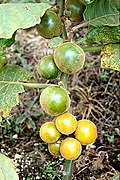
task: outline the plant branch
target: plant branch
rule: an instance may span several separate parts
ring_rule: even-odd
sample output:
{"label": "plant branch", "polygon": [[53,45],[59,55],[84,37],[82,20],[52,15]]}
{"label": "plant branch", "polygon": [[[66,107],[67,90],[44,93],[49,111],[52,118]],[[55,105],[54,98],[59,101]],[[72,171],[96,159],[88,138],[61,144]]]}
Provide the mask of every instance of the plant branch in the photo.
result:
{"label": "plant branch", "polygon": [[4,81],[0,81],[0,83],[4,84],[15,85],[22,85],[26,87],[35,88],[45,88],[49,86],[58,86],[53,84],[48,84],[34,83],[30,83],[18,82],[14,82]]}
{"label": "plant branch", "polygon": [[[71,160],[65,160],[65,170],[66,174],[63,178],[63,180],[71,180],[72,179],[73,167],[73,161]],[[67,89],[68,75],[69,74],[62,73],[61,76],[61,80],[65,89]],[[68,39],[67,34],[66,28],[65,25],[64,18],[63,20],[63,26],[62,37],[65,41],[66,40]],[[61,5],[60,3],[60,9],[59,13],[62,17],[64,13],[64,10],[65,0],[60,0]]]}
{"label": "plant branch", "polygon": [[72,41],[71,40],[73,36],[73,32],[77,29],[81,28],[82,27],[86,27],[87,26],[89,21],[87,22],[86,22],[79,24],[78,25],[73,27],[70,32],[69,34],[68,41]]}
{"label": "plant branch", "polygon": [[61,17],[64,13],[65,0],[60,0],[59,4],[60,2],[59,14]]}
{"label": "plant branch", "polygon": [[70,160],[66,160],[65,164],[65,168],[66,174],[63,178],[63,180],[71,180],[72,178],[73,171],[74,161]]}
{"label": "plant branch", "polygon": [[85,51],[83,52],[87,52],[100,51],[102,48],[102,46],[79,46]]}

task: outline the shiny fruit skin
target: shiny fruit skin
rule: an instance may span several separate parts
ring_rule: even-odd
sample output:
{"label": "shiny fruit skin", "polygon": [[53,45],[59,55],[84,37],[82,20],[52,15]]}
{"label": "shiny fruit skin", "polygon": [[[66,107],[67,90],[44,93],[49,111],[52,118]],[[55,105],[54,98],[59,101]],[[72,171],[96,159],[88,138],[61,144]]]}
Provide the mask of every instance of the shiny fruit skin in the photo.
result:
{"label": "shiny fruit skin", "polygon": [[77,72],[83,67],[85,60],[85,54],[81,47],[79,47],[79,46],[75,44],[70,42],[67,42],[62,44],[57,47],[54,53],[54,60],[58,68],[63,72],[67,74],[73,74]]}
{"label": "shiny fruit skin", "polygon": [[37,67],[37,71],[40,76],[44,78],[50,80],[48,79],[53,79],[57,78],[59,70],[58,69],[51,55],[47,55],[49,56],[45,56],[42,58],[41,59],[38,63]]}
{"label": "shiny fruit skin", "polygon": [[60,137],[61,135],[59,131],[57,129],[54,123],[52,122],[48,122],[44,123],[41,127],[39,132],[40,134],[41,139],[45,142],[48,143],[53,143],[57,141]]}
{"label": "shiny fruit skin", "polygon": [[69,109],[70,105],[70,100],[69,96],[67,92],[64,88],[57,86],[56,86],[52,85],[54,86],[49,86],[43,90],[40,96],[40,104],[43,110],[48,114],[55,116],[57,116],[65,112]]}
{"label": "shiny fruit skin", "polygon": [[66,3],[66,9],[67,9],[72,12],[71,13],[70,19],[75,22],[81,22],[83,19],[83,13],[85,9],[85,5],[80,2],[80,0],[67,0]]}
{"label": "shiny fruit skin", "polygon": [[81,153],[82,149],[82,147],[79,141],[74,138],[69,137],[64,140],[62,142],[60,146],[60,152],[63,157],[68,160],[74,160],[78,158]]}
{"label": "shiny fruit skin", "polygon": [[67,135],[71,134],[76,130],[77,126],[77,120],[76,119],[72,114],[68,113],[65,113],[61,115],[56,118],[55,123],[56,126],[59,132],[61,132],[63,134]]}
{"label": "shiny fruit skin", "polygon": [[52,37],[60,36],[62,32],[62,23],[60,18],[59,15],[58,17],[56,13],[50,10],[47,10],[46,12],[41,19],[41,21],[39,25],[36,25],[36,28],[39,34],[43,37],[47,39],[54,38]]}
{"label": "shiny fruit skin", "polygon": [[48,149],[50,153],[54,156],[60,156],[60,143],[61,145],[60,141],[56,141],[58,142],[48,144]]}
{"label": "shiny fruit skin", "polygon": [[80,141],[79,142],[83,145],[88,145],[95,141],[97,137],[97,130],[96,126],[92,121],[83,119],[84,120],[80,120],[78,121],[78,125],[77,127],[74,134],[76,139]]}

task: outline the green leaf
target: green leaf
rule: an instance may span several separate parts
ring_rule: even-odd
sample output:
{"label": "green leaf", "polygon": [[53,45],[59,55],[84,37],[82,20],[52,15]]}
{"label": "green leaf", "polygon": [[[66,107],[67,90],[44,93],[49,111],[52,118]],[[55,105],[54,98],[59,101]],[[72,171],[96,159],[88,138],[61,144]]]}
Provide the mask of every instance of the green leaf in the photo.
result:
{"label": "green leaf", "polygon": [[26,116],[23,115],[23,116],[18,117],[16,120],[16,124],[21,124],[26,120]]}
{"label": "green leaf", "polygon": [[25,29],[30,27],[35,26],[35,25],[40,23],[40,17],[42,17],[47,9],[49,9],[51,6],[45,3],[20,3],[16,4],[0,4],[0,38],[4,38],[8,39],[12,37],[12,35],[17,29],[21,28]]}
{"label": "green leaf", "polygon": [[119,10],[118,12],[119,7],[118,7],[119,5],[117,1],[119,0],[93,0],[95,1],[91,3],[86,6],[86,11],[85,9],[84,17],[85,21],[92,21],[88,23],[91,24],[91,25],[96,27],[101,26],[118,26],[120,24],[119,17]]}
{"label": "green leaf", "polygon": [[0,153],[0,180],[19,180],[19,178],[16,172],[15,166],[14,165],[11,159],[5,156],[4,154]]}
{"label": "green leaf", "polygon": [[62,42],[63,44],[63,39],[59,37],[55,37],[53,38],[48,41],[48,45],[50,48],[54,48],[61,44]]}
{"label": "green leaf", "polygon": [[27,124],[28,129],[31,129],[35,130],[36,128],[35,122],[29,117],[29,120]]}
{"label": "green leaf", "polygon": [[120,50],[120,45],[118,44],[108,44],[110,45],[105,45],[101,52],[101,57],[102,55],[101,62],[101,68],[109,68],[115,70],[120,71],[120,58],[119,54]]}
{"label": "green leaf", "polygon": [[15,37],[16,33],[14,33],[12,37],[13,38],[8,39],[0,38],[0,70],[6,63],[6,47],[10,47],[15,41]]}
{"label": "green leaf", "polygon": [[94,28],[87,33],[86,38],[86,42],[91,44],[93,43],[102,44],[106,44],[119,43],[120,39],[120,26],[114,27],[115,26],[111,27],[107,26],[101,26],[103,27],[98,27]]}
{"label": "green leaf", "polygon": [[120,178],[120,172],[117,171],[116,174],[109,180],[119,180]]}
{"label": "green leaf", "polygon": [[[5,117],[9,116],[11,109],[18,104],[19,104],[19,98],[18,94],[24,92],[24,87],[20,84],[18,82],[25,82],[29,81],[32,77],[32,75],[25,69],[19,66],[15,65],[16,66],[5,66],[1,69],[0,70],[0,113],[3,113],[3,117]],[[12,83],[13,81],[14,83]],[[17,83],[15,83],[16,81]]]}

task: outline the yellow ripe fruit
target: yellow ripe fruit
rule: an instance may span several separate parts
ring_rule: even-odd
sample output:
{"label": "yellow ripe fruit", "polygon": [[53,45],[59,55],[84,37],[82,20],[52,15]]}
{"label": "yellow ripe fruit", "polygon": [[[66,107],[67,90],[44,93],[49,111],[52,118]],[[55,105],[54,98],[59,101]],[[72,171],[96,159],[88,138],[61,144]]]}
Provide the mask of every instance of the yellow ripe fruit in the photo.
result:
{"label": "yellow ripe fruit", "polygon": [[53,143],[57,141],[60,137],[61,135],[59,131],[57,129],[54,123],[55,122],[48,122],[44,123],[41,127],[40,130],[39,134],[40,132],[40,136],[43,141],[47,143]]}
{"label": "yellow ripe fruit", "polygon": [[97,136],[97,130],[96,126],[92,121],[83,119],[84,120],[79,120],[78,123],[78,125],[76,129],[74,134],[76,139],[80,141],[79,142],[83,145],[87,145],[90,144],[96,140]]}
{"label": "yellow ripe fruit", "polygon": [[63,134],[67,135],[72,134],[75,130],[77,126],[77,120],[76,119],[72,114],[68,113],[65,113],[61,115],[56,118],[55,123],[56,126],[60,133],[61,132]]}
{"label": "yellow ripe fruit", "polygon": [[63,157],[68,160],[74,160],[78,158],[81,153],[82,149],[82,147],[79,141],[74,138],[69,137],[64,140],[62,142],[60,146],[60,152]]}

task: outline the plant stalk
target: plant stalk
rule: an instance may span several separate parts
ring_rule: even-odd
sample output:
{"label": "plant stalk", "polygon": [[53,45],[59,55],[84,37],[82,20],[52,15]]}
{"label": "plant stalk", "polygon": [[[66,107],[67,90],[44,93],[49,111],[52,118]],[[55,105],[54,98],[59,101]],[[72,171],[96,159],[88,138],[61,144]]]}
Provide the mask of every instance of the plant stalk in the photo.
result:
{"label": "plant stalk", "polygon": [[65,168],[66,174],[63,178],[63,180],[72,180],[72,176],[73,172],[74,161],[72,160],[66,160],[65,163]]}
{"label": "plant stalk", "polygon": [[100,51],[102,48],[102,46],[80,46],[84,51],[85,52],[89,52]]}
{"label": "plant stalk", "polygon": [[0,83],[4,84],[15,85],[22,85],[26,87],[33,88],[41,88],[39,89],[45,88],[49,86],[58,86],[54,84],[46,84],[34,83],[30,83],[18,82],[14,82],[4,81],[0,81]]}
{"label": "plant stalk", "polygon": [[[65,171],[66,173],[64,177],[63,176],[63,180],[72,180],[73,167],[73,163],[74,164],[72,160],[65,160]],[[68,75],[69,74],[62,73],[61,76],[61,80],[65,89],[67,89]],[[62,17],[64,14],[65,0],[60,0],[60,6],[59,15]],[[68,39],[65,25],[64,20],[63,21],[63,28],[62,37],[65,41],[66,40]]]}

